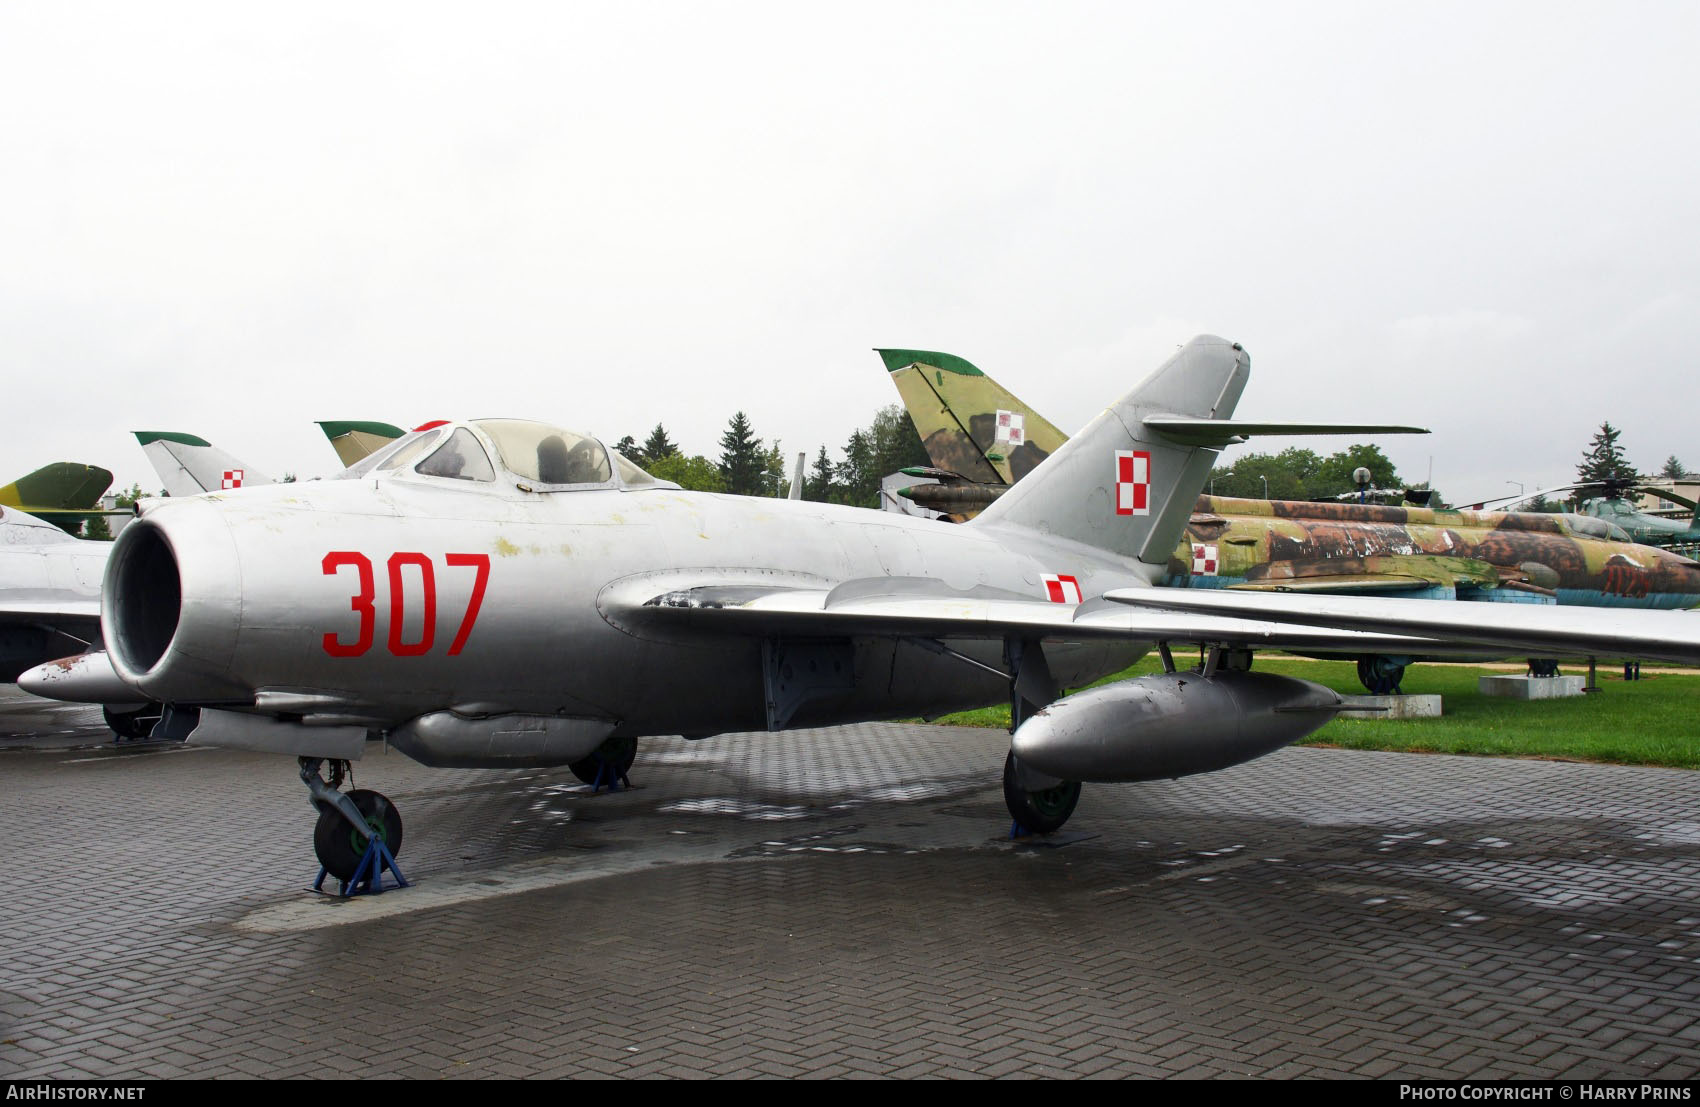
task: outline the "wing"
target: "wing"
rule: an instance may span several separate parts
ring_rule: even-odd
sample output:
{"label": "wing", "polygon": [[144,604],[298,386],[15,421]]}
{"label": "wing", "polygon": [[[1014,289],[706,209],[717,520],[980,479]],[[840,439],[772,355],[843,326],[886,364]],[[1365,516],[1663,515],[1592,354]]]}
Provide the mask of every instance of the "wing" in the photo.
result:
{"label": "wing", "polygon": [[641,580],[623,584],[599,601],[606,615],[619,625],[757,637],[786,636],[936,638],[999,640],[1012,637],[1060,641],[1102,641],[1165,642],[1356,653],[1409,653],[1430,656],[1473,652],[1420,636],[1280,623],[1269,620],[1138,609],[1101,599],[1078,605],[1045,602],[990,589],[958,590],[931,578],[878,577],[850,581],[832,588],[807,586],[781,587],[758,583],[681,583],[660,593]]}
{"label": "wing", "polygon": [[601,598],[604,611],[617,623],[752,636],[886,637],[1160,642],[1303,651],[1478,656],[1484,648],[1542,656],[1622,656],[1700,664],[1700,617],[1683,612],[1594,609],[1540,605],[1424,602],[1397,599],[1155,588],[1125,588],[1080,605],[1049,603],[987,589],[958,590],[930,578],[880,578],[850,581],[832,588],[736,582],[689,583],[657,592],[653,583],[629,582]]}
{"label": "wing", "polygon": [[1380,597],[1311,596],[1148,589],[1120,589],[1105,594],[1107,600],[1145,610],[1245,620],[1270,619],[1281,623],[1428,638],[1458,646],[1487,647],[1538,656],[1625,657],[1700,664],[1700,617],[1687,610],[1666,611],[1576,607],[1540,604],[1424,603]]}

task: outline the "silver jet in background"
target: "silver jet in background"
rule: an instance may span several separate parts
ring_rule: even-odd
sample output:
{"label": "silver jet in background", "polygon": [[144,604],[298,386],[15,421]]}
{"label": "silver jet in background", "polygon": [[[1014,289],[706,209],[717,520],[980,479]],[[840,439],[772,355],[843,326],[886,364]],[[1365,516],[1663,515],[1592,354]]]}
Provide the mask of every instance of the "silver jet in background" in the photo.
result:
{"label": "silver jet in background", "polygon": [[[1587,654],[1633,640],[1640,656],[1700,660],[1700,635],[1675,613],[1496,611],[1496,626],[1401,627],[1366,601],[1322,627],[1137,606],[1162,574],[1220,446],[1285,426],[1228,421],[1247,379],[1250,359],[1236,343],[1197,337],[968,525],[954,526],[834,505],[686,492],[652,478],[590,437],[523,419],[449,423],[408,435],[332,480],[151,503],[119,539],[107,575],[102,619],[112,675],[141,694],[199,714],[191,742],[295,755],[321,817],[315,844],[327,869],[346,879],[373,834],[399,847],[400,815],[375,791],[340,792],[348,761],[362,757],[370,731],[429,766],[629,766],[638,737],[817,726],[942,712],[1009,700],[1018,724],[1004,771],[1004,793],[1015,819],[1036,832],[1059,828],[1074,809],[1082,781],[1138,781],[1218,769],[1272,751],[1328,722],[1342,701],[1322,685],[1248,671],[1254,646],[1443,653],[1449,640]],[[1157,643],[1167,661],[1169,642],[1204,643],[1209,658],[1199,672],[1168,671],[1061,698],[1060,691],[1120,670]],[[22,683],[45,694],[79,699],[78,680],[46,681],[44,667]],[[1579,617],[1644,615],[1639,626]]]}

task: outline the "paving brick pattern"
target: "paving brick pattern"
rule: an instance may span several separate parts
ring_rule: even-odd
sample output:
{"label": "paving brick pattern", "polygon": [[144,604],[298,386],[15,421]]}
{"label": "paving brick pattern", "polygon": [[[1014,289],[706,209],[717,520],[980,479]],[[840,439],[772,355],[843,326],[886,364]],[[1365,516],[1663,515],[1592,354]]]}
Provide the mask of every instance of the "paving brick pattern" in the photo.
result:
{"label": "paving brick pattern", "polygon": [[1692,1077],[1700,1072],[1700,773],[1298,748],[1219,774],[1151,785],[1091,787],[1059,845],[1011,845],[998,787],[1005,738],[996,732],[881,724],[822,731],[647,743],[626,794],[590,796],[565,772],[434,771],[376,749],[355,775],[396,800],[407,823],[401,862],[417,887],[351,906],[310,896],[312,812],[288,759],[180,748],[0,750],[0,820],[7,852],[0,930],[0,1075],[37,1077],[306,1076],[1039,1076]]}

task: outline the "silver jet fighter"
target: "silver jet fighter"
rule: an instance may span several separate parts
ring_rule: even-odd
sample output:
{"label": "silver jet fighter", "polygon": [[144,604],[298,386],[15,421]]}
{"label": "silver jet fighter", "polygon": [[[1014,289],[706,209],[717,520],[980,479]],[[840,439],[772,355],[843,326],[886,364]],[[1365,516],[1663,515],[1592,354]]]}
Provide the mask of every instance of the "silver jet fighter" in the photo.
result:
{"label": "silver jet fighter", "polygon": [[[1342,701],[1322,685],[1248,671],[1255,646],[1407,653],[1445,652],[1451,631],[1290,625],[1261,610],[1246,617],[1146,609],[1130,603],[1161,577],[1220,446],[1261,426],[1228,419],[1249,375],[1249,358],[1236,343],[1197,337],[968,525],[954,526],[835,505],[687,492],[652,478],[593,438],[528,420],[494,419],[445,424],[406,436],[334,479],[152,503],[121,535],[107,571],[102,620],[115,677],[147,697],[199,712],[190,742],[293,754],[320,815],[314,842],[325,868],[346,880],[373,836],[399,848],[400,814],[377,792],[340,790],[348,762],[361,756],[372,732],[426,765],[482,767],[568,765],[584,779],[629,767],[639,737],[814,726],[935,713],[1010,700],[1018,724],[1004,771],[1004,794],[1016,821],[1036,832],[1059,828],[1075,808],[1081,781],[1137,781],[1214,770],[1272,751],[1330,720]],[[1085,684],[1174,641],[1209,647],[1199,672],[1168,671],[1064,697],[1060,690]],[[1700,661],[1700,620],[1655,617],[1638,632],[1641,656]],[[1566,609],[1554,652],[1586,654],[1621,641],[1621,624],[1597,625]],[[1451,627],[1472,647],[1526,643],[1529,627],[1476,627],[1474,612]],[[75,682],[59,681],[45,693],[78,699]]]}

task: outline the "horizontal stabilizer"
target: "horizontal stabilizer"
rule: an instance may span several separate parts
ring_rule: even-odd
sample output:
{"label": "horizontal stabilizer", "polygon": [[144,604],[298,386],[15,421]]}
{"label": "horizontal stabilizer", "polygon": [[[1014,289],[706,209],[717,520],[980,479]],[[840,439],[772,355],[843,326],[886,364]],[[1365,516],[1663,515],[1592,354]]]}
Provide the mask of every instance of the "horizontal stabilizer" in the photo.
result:
{"label": "horizontal stabilizer", "polygon": [[1166,414],[1146,416],[1143,422],[1146,427],[1170,441],[1189,446],[1219,447],[1240,443],[1253,436],[1270,435],[1386,434],[1418,434],[1431,433],[1425,428],[1398,425],[1262,422],[1200,418]]}

